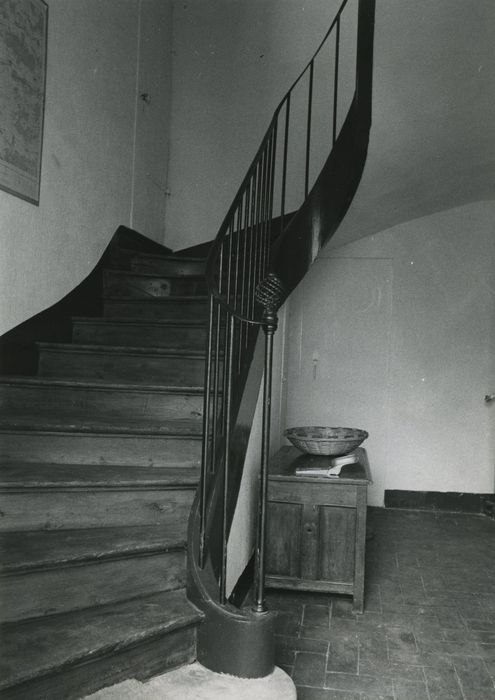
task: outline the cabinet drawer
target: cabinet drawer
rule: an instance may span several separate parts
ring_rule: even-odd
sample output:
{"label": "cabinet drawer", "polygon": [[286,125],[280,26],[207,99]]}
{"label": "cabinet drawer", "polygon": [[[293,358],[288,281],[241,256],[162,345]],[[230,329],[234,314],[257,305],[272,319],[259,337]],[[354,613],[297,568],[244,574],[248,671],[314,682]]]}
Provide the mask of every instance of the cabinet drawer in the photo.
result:
{"label": "cabinet drawer", "polygon": [[357,486],[332,482],[328,484],[289,481],[274,480],[269,482],[268,487],[268,501],[279,502],[302,503],[310,503],[314,505],[333,506],[331,505],[342,506],[355,507],[357,503]]}

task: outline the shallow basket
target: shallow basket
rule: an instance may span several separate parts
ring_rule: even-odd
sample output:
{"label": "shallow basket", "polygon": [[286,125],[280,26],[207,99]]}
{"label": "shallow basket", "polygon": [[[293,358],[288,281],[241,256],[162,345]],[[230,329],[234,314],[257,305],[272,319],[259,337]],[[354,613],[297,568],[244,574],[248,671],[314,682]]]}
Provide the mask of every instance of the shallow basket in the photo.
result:
{"label": "shallow basket", "polygon": [[369,435],[365,430],[341,427],[328,427],[306,426],[287,429],[284,434],[294,446],[304,452],[315,455],[323,455],[340,456],[348,454],[357,448]]}

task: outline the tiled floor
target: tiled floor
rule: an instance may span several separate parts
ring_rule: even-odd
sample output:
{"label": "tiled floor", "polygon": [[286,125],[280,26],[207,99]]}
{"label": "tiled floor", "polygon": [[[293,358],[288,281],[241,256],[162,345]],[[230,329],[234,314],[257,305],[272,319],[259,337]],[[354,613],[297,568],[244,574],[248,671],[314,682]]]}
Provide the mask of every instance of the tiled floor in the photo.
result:
{"label": "tiled floor", "polygon": [[321,594],[269,591],[267,597],[271,608],[280,610],[277,626],[277,663],[290,673],[298,689],[298,700],[495,700],[495,521],[481,516],[399,510],[369,509],[368,522],[374,535],[367,543],[366,592],[364,615],[353,615],[349,598]]}

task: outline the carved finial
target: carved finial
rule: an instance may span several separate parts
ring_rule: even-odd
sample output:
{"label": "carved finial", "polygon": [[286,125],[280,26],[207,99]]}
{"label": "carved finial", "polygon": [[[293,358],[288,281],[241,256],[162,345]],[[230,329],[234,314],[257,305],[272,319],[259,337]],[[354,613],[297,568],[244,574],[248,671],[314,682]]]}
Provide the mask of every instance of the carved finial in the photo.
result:
{"label": "carved finial", "polygon": [[285,298],[285,289],[283,284],[276,274],[271,272],[262,280],[258,284],[255,291],[255,298],[266,310],[273,313],[277,311]]}

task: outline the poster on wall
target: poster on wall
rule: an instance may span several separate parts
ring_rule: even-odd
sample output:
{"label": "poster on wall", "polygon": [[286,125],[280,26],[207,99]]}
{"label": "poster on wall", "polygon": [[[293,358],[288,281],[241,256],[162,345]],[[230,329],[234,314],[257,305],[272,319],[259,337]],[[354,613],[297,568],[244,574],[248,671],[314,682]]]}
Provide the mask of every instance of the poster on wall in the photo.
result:
{"label": "poster on wall", "polygon": [[47,23],[48,8],[43,0],[0,0],[0,188],[32,203],[39,204],[46,65]]}

